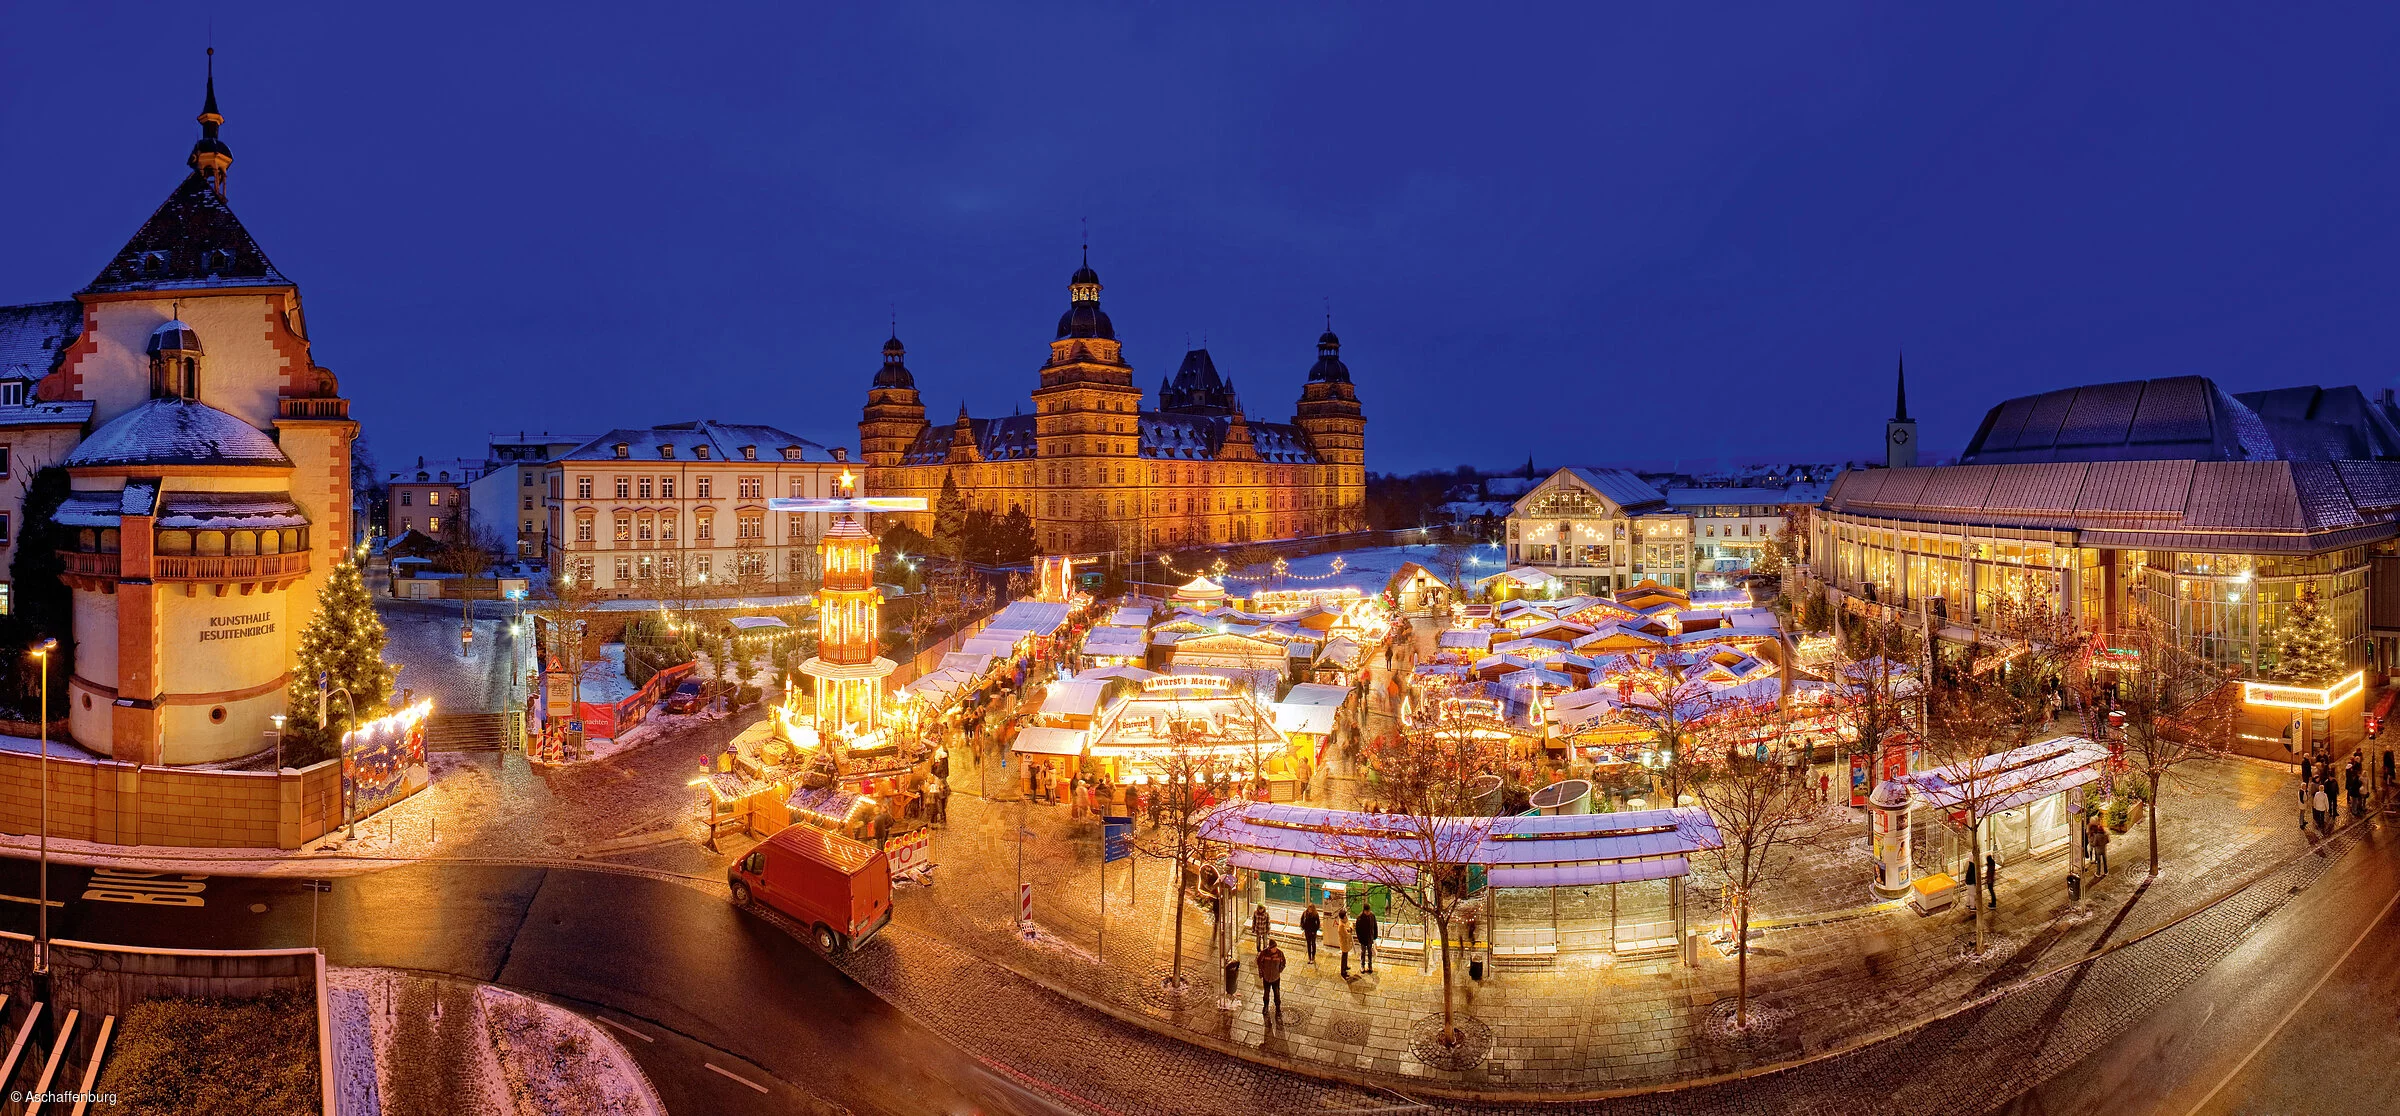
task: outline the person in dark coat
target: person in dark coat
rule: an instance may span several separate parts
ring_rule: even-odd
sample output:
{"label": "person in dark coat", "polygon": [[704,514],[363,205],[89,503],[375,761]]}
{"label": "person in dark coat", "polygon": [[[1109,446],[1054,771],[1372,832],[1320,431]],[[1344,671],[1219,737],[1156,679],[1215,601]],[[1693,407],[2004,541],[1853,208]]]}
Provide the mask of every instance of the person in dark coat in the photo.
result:
{"label": "person in dark coat", "polygon": [[1373,973],[1374,947],[1378,932],[1378,924],[1372,908],[1363,909],[1357,919],[1354,928],[1355,936],[1359,944],[1362,963],[1362,972]]}
{"label": "person in dark coat", "polygon": [[1317,943],[1322,924],[1319,909],[1312,899],[1304,909],[1299,919],[1298,924],[1303,936],[1309,964],[1313,965],[1316,954]]}
{"label": "person in dark coat", "polygon": [[2388,793],[2395,781],[2395,759],[2393,750],[2387,746],[2381,753],[2381,783],[2384,790]]}
{"label": "person in dark coat", "polygon": [[1282,1001],[1280,993],[1280,980],[1286,965],[1286,957],[1279,945],[1270,941],[1265,949],[1258,954],[1257,963],[1262,986],[1262,1014],[1271,1024],[1280,1022],[1282,1015]]}
{"label": "person in dark coat", "polygon": [[1997,883],[1999,876],[1999,868],[1995,855],[1987,853],[1985,859],[1984,884],[1990,901],[1989,905],[1993,910],[1997,910]]}

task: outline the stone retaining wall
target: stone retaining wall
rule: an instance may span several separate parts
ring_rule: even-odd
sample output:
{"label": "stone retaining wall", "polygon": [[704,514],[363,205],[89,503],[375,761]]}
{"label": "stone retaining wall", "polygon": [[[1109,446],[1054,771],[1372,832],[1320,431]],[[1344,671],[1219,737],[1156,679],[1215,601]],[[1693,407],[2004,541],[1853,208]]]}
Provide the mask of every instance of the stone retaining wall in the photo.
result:
{"label": "stone retaining wall", "polygon": [[[48,832],[54,837],[108,844],[238,848],[297,848],[341,825],[340,767],[337,759],[279,773],[199,771],[52,756],[47,765],[49,781]],[[0,751],[0,832],[27,834],[41,830],[40,758],[33,755]]]}

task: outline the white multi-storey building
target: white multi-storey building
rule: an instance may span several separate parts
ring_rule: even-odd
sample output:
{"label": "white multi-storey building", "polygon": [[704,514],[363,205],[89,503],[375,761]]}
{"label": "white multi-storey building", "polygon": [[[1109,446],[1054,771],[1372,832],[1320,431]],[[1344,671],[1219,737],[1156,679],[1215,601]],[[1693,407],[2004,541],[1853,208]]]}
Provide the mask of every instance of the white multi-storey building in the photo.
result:
{"label": "white multi-storey building", "polygon": [[856,474],[843,447],[828,448],[773,427],[699,421],[611,431],[557,458],[548,473],[547,528],[551,569],[620,599],[645,599],[663,596],[754,596],[805,593],[818,583],[817,544],[827,525],[824,514],[771,512],[766,502],[773,497],[825,497],[834,495],[844,473]]}

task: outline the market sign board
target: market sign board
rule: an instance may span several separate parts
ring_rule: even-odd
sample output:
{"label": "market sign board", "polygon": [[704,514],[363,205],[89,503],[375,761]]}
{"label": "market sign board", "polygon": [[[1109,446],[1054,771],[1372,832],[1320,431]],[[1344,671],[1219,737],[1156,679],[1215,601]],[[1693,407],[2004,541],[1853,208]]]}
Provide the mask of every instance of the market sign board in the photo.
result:
{"label": "market sign board", "polygon": [[2329,687],[2312,687],[2254,682],[2243,682],[2243,698],[2245,705],[2317,711],[2331,710],[2343,702],[2359,695],[2363,690],[2364,670],[2355,672]]}

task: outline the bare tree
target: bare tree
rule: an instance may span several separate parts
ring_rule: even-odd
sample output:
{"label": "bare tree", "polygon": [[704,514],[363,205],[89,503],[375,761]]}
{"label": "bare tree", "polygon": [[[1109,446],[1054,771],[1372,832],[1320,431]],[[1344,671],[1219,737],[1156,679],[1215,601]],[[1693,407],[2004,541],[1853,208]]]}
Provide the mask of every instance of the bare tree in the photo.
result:
{"label": "bare tree", "polygon": [[[540,658],[537,669],[545,673],[553,660],[561,665],[570,680],[570,704],[564,715],[571,720],[578,716],[581,683],[585,666],[585,646],[588,629],[599,613],[602,595],[590,577],[581,573],[576,558],[562,560],[548,581],[544,596],[534,602],[531,610],[545,638],[536,641]],[[561,712],[552,708],[550,718],[558,718]]]}
{"label": "bare tree", "polygon": [[1187,719],[1177,718],[1169,720],[1168,748],[1152,754],[1151,760],[1163,778],[1154,793],[1158,794],[1157,820],[1147,839],[1137,838],[1131,843],[1137,852],[1148,857],[1171,861],[1175,875],[1172,891],[1175,913],[1174,945],[1167,987],[1179,992],[1189,986],[1183,974],[1185,897],[1192,887],[1191,868],[1197,845],[1197,828],[1202,815],[1198,807],[1197,787],[1208,774],[1198,752],[1199,734]]}
{"label": "bare tree", "polygon": [[1473,564],[1474,544],[1470,541],[1453,538],[1436,545],[1424,563],[1428,569],[1443,579],[1459,600],[1465,600],[1471,595],[1468,577]]}
{"label": "bare tree", "polygon": [[2123,715],[2123,759],[2132,772],[2146,783],[2148,794],[2147,822],[2150,875],[2156,875],[2159,867],[2158,822],[2161,784],[2187,763],[2230,753],[2236,741],[2235,700],[2227,671],[2182,646],[2169,625],[2144,612],[2132,637],[2139,652],[2137,661],[2118,672],[2117,708]]}
{"label": "bare tree", "polygon": [[1753,903],[1761,891],[1786,879],[1793,865],[1792,852],[1829,843],[1843,828],[1837,816],[1819,805],[1802,769],[1789,768],[1772,757],[1797,734],[1785,711],[1770,704],[1725,711],[1703,730],[1697,761],[1690,766],[1687,782],[1715,832],[1710,833],[1697,816],[1678,823],[1698,859],[1723,883],[1717,899],[1732,926],[1737,962],[1736,1029],[1748,1026],[1747,960]]}
{"label": "bare tree", "polygon": [[1389,805],[1386,813],[1359,816],[1354,827],[1327,834],[1327,845],[1336,855],[1354,863],[1370,883],[1380,885],[1424,915],[1434,935],[1426,948],[1441,950],[1444,1024],[1440,1042],[1448,1048],[1464,1038],[1456,1023],[1448,930],[1467,897],[1468,868],[1476,863],[1494,822],[1476,807],[1477,781],[1501,767],[1504,750],[1470,717],[1447,706],[1431,722],[1410,728],[1369,746],[1364,759],[1377,777],[1377,794]]}
{"label": "bare tree", "polygon": [[[1926,679],[1924,747],[1927,765],[1943,772],[1938,783],[1917,775],[1918,791],[1934,803],[1933,815],[1954,832],[1963,832],[1968,843],[1970,872],[1983,872],[1982,822],[2001,807],[2004,796],[2014,787],[2006,768],[1992,757],[2015,739],[2011,700],[1997,683],[1979,679],[1964,670],[1937,670]],[[1974,948],[1979,954],[1985,946],[1989,915],[1981,888],[1969,886],[1969,900],[1974,922]]]}
{"label": "bare tree", "polygon": [[1917,648],[1911,633],[1897,622],[1881,618],[1854,619],[1837,642],[1832,670],[1837,696],[1838,724],[1849,733],[1849,743],[1843,755],[1873,756],[1891,734],[1910,727],[1919,719],[1925,686],[1924,664],[1909,654]]}
{"label": "bare tree", "polygon": [[1657,652],[1632,663],[1618,674],[1617,718],[1641,727],[1652,737],[1657,751],[1656,766],[1665,773],[1666,794],[1670,807],[1680,796],[1689,758],[1704,722],[1719,712],[1722,704],[1708,683],[1687,676],[1700,658],[1695,652]]}
{"label": "bare tree", "polygon": [[1990,674],[1994,711],[2008,719],[2011,746],[2029,745],[2048,728],[2055,702],[2088,654],[2089,638],[2080,619],[2061,608],[2055,594],[2042,586],[2026,582],[1998,595],[1990,604],[1985,626],[1997,642],[1996,654],[1973,666],[1978,674]]}

